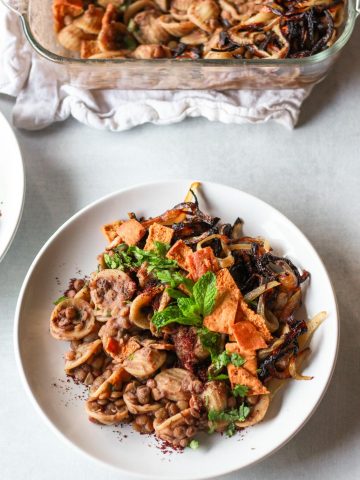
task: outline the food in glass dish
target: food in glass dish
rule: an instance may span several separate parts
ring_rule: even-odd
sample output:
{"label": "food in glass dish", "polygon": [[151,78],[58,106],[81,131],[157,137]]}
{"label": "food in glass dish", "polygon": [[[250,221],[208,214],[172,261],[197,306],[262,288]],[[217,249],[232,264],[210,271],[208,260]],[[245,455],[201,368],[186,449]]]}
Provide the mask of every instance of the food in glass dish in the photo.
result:
{"label": "food in glass dish", "polygon": [[275,59],[304,57],[313,55],[330,47],[338,37],[344,21],[344,0],[287,0],[267,1],[245,0],[102,0],[95,1],[77,0],[54,0],[53,5],[54,21],[59,43],[68,50],[79,52],[82,58],[98,59],[109,58],[126,58],[149,59],[166,58],[189,59]]}
{"label": "food in glass dish", "polygon": [[152,434],[175,448],[198,447],[196,436],[200,431],[225,433],[232,437],[237,431],[260,422],[266,415],[272,396],[287,379],[311,380],[300,373],[302,363],[309,353],[310,337],[326,316],[323,311],[308,322],[298,317],[302,298],[302,284],[309,280],[309,273],[298,269],[289,258],[275,256],[267,239],[243,235],[243,223],[238,217],[232,225],[200,210],[196,192],[200,185],[194,182],[183,202],[154,218],[140,218],[134,213],[129,213],[129,218],[104,225],[102,229],[108,243],[105,249],[98,257],[98,266],[88,280],[73,279],[64,295],[57,300],[50,319],[50,332],[56,340],[70,341],[70,350],[66,353],[65,373],[89,387],[89,396],[84,406],[91,421],[105,425],[131,423],[138,432]]}

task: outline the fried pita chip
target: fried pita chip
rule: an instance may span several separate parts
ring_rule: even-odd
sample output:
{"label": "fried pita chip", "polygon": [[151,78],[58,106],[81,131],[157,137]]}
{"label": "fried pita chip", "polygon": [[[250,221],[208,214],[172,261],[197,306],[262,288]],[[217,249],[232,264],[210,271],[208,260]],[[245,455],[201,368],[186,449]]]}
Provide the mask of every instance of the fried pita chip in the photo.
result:
{"label": "fried pita chip", "polygon": [[187,246],[183,240],[178,240],[170,249],[167,254],[166,257],[170,259],[175,260],[182,269],[189,271],[189,263],[188,265],[189,258],[193,253],[192,249],[188,246]]}
{"label": "fried pita chip", "polygon": [[233,333],[238,344],[241,349],[245,350],[254,351],[262,348],[266,348],[267,346],[266,342],[261,334],[252,323],[247,320],[243,320],[238,322],[233,325]]}
{"label": "fried pita chip", "polygon": [[204,274],[209,271],[216,272],[219,270],[219,266],[213,251],[210,247],[206,247],[192,253],[188,258],[189,273],[193,281],[196,281]]}
{"label": "fried pita chip", "polygon": [[130,220],[123,222],[116,230],[117,233],[126,244],[130,246],[136,245],[142,238],[146,234],[146,230],[141,224],[141,223],[134,219],[130,219]]}
{"label": "fried pita chip", "polygon": [[216,275],[216,280],[217,294],[215,302],[215,306],[212,313],[204,318],[203,325],[212,331],[222,333],[230,334],[232,331],[232,327],[234,323],[240,296],[240,292],[227,268],[220,270]]}
{"label": "fried pita chip", "polygon": [[257,360],[255,352],[242,349],[241,348],[237,343],[227,343],[225,348],[227,352],[232,353],[236,353],[238,354],[245,359],[245,363],[244,363],[243,367],[251,373],[252,375],[257,376]]}
{"label": "fried pita chip", "polygon": [[137,341],[131,337],[127,342],[120,343],[111,336],[107,341],[106,345],[105,350],[116,362],[122,362],[128,357],[136,351],[141,348],[141,347]]}
{"label": "fried pita chip", "polygon": [[242,321],[247,320],[254,325],[261,334],[265,341],[269,342],[272,338],[272,336],[266,325],[264,318],[260,315],[254,312],[248,305],[240,293],[240,298],[238,308],[236,315],[235,323]]}
{"label": "fried pita chip", "polygon": [[149,234],[145,245],[144,250],[153,250],[155,247],[155,241],[167,244],[170,244],[174,233],[174,229],[158,224],[160,223],[153,223],[149,228]]}
{"label": "fried pita chip", "polygon": [[227,366],[229,378],[232,386],[238,384],[243,385],[249,388],[249,391],[247,395],[261,395],[269,393],[266,387],[262,384],[260,380],[253,375],[246,369],[243,367],[237,367],[231,364]]}
{"label": "fried pita chip", "polygon": [[106,224],[101,228],[102,232],[105,236],[107,238],[108,242],[112,242],[118,235],[117,230],[123,222],[119,220],[120,221],[115,221],[111,223],[107,224]]}

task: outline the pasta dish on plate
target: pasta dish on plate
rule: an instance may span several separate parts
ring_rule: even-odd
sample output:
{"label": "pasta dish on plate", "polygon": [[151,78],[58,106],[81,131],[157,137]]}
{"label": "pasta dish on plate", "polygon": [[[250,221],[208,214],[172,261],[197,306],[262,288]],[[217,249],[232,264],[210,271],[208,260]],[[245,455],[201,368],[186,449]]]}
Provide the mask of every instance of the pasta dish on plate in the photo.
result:
{"label": "pasta dish on plate", "polygon": [[308,321],[301,317],[302,285],[309,281],[309,273],[296,267],[291,259],[274,255],[268,239],[243,234],[243,222],[239,217],[231,225],[200,210],[197,197],[200,183],[193,183],[183,202],[153,218],[142,218],[131,212],[128,220],[117,220],[102,227],[108,244],[97,259],[97,269],[86,279],[73,279],[64,295],[57,300],[50,319],[50,330],[54,339],[71,342],[65,363],[65,373],[90,389],[84,408],[91,421],[105,425],[131,423],[137,432],[151,434],[175,448],[198,447],[197,432],[224,432],[229,436],[264,419],[273,395],[288,379],[307,380],[312,378],[300,374],[302,365],[309,352],[310,337],[326,316],[324,311]]}

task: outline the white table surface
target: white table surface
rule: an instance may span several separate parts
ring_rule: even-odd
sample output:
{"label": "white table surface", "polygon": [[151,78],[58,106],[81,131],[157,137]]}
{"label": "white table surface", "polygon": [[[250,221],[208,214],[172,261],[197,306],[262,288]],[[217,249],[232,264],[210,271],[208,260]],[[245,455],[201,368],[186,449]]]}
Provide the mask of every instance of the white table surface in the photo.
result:
{"label": "white table surface", "polygon": [[[16,131],[23,154],[27,178],[27,193],[23,217],[16,239],[0,267],[0,384],[3,388],[0,409],[0,478],[6,480],[64,480],[117,480],[121,478],[76,453],[66,446],[43,424],[27,398],[18,377],[14,360],[12,341],[13,316],[18,293],[25,274],[35,255],[46,240],[62,223],[83,206],[107,193],[131,184],[162,178],[202,178],[232,185],[256,195],[275,206],[299,226],[313,243],[323,258],[333,281],[339,301],[342,334],[338,364],[330,387],[318,410],[301,432],[284,448],[262,463],[223,478],[234,480],[343,479],[360,479],[360,330],[359,315],[360,269],[359,251],[360,239],[360,126],[359,52],[360,36],[358,31],[328,79],[318,87],[304,105],[299,127],[291,132],[277,125],[243,126],[212,124],[202,120],[193,120],[167,127],[144,126],[121,134],[93,131],[72,121],[34,133]],[[0,109],[10,120],[12,103],[9,98],[0,97]],[[5,154],[2,144],[0,154]]]}

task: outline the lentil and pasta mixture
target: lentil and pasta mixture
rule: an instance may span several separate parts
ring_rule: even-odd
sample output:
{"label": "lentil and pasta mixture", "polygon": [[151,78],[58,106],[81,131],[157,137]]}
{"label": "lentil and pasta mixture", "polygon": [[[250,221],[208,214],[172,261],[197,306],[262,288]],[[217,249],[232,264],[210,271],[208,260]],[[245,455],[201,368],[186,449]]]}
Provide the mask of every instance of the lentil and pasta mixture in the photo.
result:
{"label": "lentil and pasta mixture", "polygon": [[70,342],[65,363],[66,374],[89,387],[89,395],[85,405],[86,412],[92,422],[107,425],[131,422],[137,432],[153,434],[175,448],[198,447],[196,435],[199,431],[224,432],[231,437],[238,430],[260,422],[265,416],[272,396],[287,378],[310,379],[298,373],[309,350],[310,336],[325,317],[324,311],[308,322],[295,316],[302,301],[302,284],[309,281],[309,273],[298,269],[288,258],[275,256],[267,239],[243,235],[243,223],[238,217],[232,225],[200,210],[196,192],[201,186],[196,182],[191,187],[184,201],[157,217],[144,219],[131,212],[128,220],[118,220],[102,227],[108,245],[97,258],[98,266],[88,280],[72,278],[68,290],[56,302],[50,320],[50,332],[55,339]]}
{"label": "lentil and pasta mixture", "polygon": [[80,53],[81,58],[95,59],[116,58],[153,59],[162,58],[191,59],[245,59],[296,58],[310,56],[329,48],[337,38],[344,21],[344,0],[163,0],[54,0],[53,7],[55,26],[59,43],[68,50]]}

